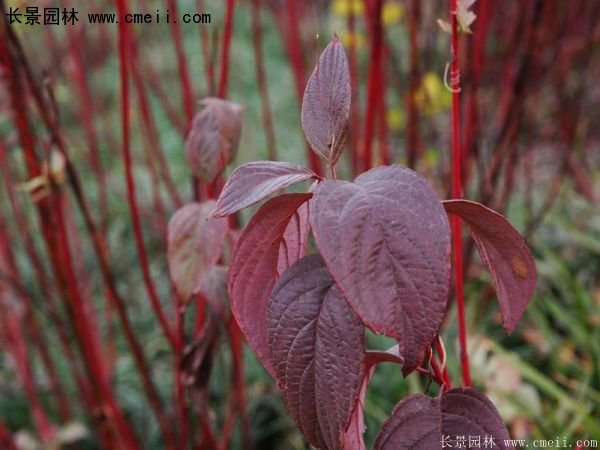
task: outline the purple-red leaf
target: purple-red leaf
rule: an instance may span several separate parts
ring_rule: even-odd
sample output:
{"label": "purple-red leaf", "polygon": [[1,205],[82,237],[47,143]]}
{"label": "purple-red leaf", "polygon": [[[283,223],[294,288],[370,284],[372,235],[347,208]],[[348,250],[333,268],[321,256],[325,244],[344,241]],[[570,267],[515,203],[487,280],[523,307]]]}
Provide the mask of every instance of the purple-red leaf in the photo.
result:
{"label": "purple-red leaf", "polygon": [[289,410],[298,427],[313,446],[326,450],[342,449],[342,441],[358,401],[365,372],[364,357],[364,326],[349,306],[331,277],[321,255],[311,255],[300,260],[284,273],[273,288],[267,311],[267,324],[275,372]]}
{"label": "purple-red leaf", "polygon": [[328,161],[330,165],[334,165],[340,155],[345,139],[348,125],[351,97],[350,79],[347,58],[342,45],[337,36],[335,36],[320,56],[318,63],[307,83],[302,103],[301,122],[305,135],[313,150]]}
{"label": "purple-red leaf", "polygon": [[311,198],[312,194],[285,194],[274,198],[265,203],[254,215],[244,229],[237,242],[230,266],[228,288],[234,316],[249,345],[256,353],[270,374],[274,375],[270,351],[267,337],[266,318],[267,303],[273,286],[278,276],[277,272],[281,243],[288,224],[300,206]]}
{"label": "purple-red leaf", "polygon": [[333,277],[352,307],[366,324],[376,332],[392,336],[398,339],[404,363],[403,372],[407,374],[418,367],[439,328],[447,306],[450,270],[450,235],[447,217],[439,199],[424,179],[411,170],[398,166],[375,168],[359,176],[353,183],[344,181],[325,181],[318,185],[311,203],[311,224],[317,245]]}
{"label": "purple-red leaf", "polygon": [[510,436],[494,405],[485,395],[472,388],[453,388],[436,398],[431,398],[422,394],[415,394],[399,402],[395,408],[391,418],[385,422],[374,444],[374,450],[399,450],[457,448],[476,448],[469,445],[469,436],[480,441],[480,447],[498,450],[509,448],[504,442]]}
{"label": "purple-red leaf", "polygon": [[315,173],[304,167],[284,162],[264,161],[258,161],[245,164],[235,169],[228,179],[217,202],[215,211],[211,215],[215,217],[223,217],[234,213],[261,200],[278,191],[291,185],[317,177]]}
{"label": "purple-red leaf", "polygon": [[479,203],[465,200],[450,200],[442,202],[447,212],[460,216],[468,225],[483,262],[490,273],[496,289],[505,330],[510,333],[514,330],[523,312],[527,306],[534,292],[537,275],[534,259],[525,242],[518,232],[503,216]]}
{"label": "purple-red leaf", "polygon": [[212,182],[222,173],[225,168],[235,157],[239,143],[242,127],[241,114],[242,108],[238,104],[217,98],[209,97],[201,100],[202,110],[195,115],[185,145],[185,150],[188,163],[194,175],[207,182]]}
{"label": "purple-red leaf", "polygon": [[224,241],[228,228],[227,220],[221,219],[209,219],[208,216],[216,204],[213,200],[202,203],[192,203],[184,206],[175,212],[168,225],[168,259],[170,275],[179,294],[187,301],[194,294],[198,293],[202,286],[204,277],[210,272],[220,257]]}
{"label": "purple-red leaf", "polygon": [[310,200],[301,205],[292,217],[285,231],[280,247],[278,266],[278,274],[280,275],[298,260],[302,258],[305,254],[310,230],[309,217]]}

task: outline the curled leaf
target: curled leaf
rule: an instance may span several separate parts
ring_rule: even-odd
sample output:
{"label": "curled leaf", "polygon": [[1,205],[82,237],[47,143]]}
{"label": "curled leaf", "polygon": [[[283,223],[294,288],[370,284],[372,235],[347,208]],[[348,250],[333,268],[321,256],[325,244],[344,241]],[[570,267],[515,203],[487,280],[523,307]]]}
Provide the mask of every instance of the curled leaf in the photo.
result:
{"label": "curled leaf", "polygon": [[236,155],[242,128],[241,113],[242,109],[239,104],[213,97],[204,98],[200,103],[203,108],[195,116],[185,144],[185,150],[188,163],[194,175],[207,182],[212,182],[220,175],[228,164],[233,161]]}
{"label": "curled leaf", "polygon": [[328,161],[329,165],[334,165],[340,156],[346,136],[348,126],[351,97],[350,79],[347,58],[342,45],[336,35],[332,40],[321,55],[317,65],[308,81],[304,94],[302,105],[301,118],[302,128],[311,147],[315,152]]}
{"label": "curled leaf", "polygon": [[403,372],[407,374],[418,367],[439,328],[447,306],[450,270],[450,235],[448,221],[440,200],[425,180],[412,171],[400,166],[377,167],[359,176],[354,182],[338,181],[324,181],[317,186],[311,204],[311,224],[317,245],[334,279],[355,311],[373,331],[397,338],[404,361]]}
{"label": "curled leaf", "polygon": [[514,330],[534,292],[537,276],[535,264],[533,257],[525,242],[516,229],[500,214],[476,202],[465,200],[449,200],[443,202],[446,211],[459,216],[467,223],[484,264],[490,272],[497,294],[505,330],[510,333]]}
{"label": "curled leaf", "polygon": [[242,165],[235,169],[229,177],[216,204],[215,210],[210,215],[214,217],[225,217],[266,198],[279,190],[300,182],[318,177],[315,173],[304,167],[284,162],[266,161],[257,161]]}
{"label": "curled leaf", "polygon": [[203,203],[192,203],[184,206],[175,212],[168,224],[168,259],[170,275],[179,294],[183,297],[184,301],[188,301],[192,295],[198,293],[206,283],[205,278],[211,271],[221,256],[222,248],[228,228],[227,220],[208,218],[209,213],[215,206],[215,201],[208,201]]}

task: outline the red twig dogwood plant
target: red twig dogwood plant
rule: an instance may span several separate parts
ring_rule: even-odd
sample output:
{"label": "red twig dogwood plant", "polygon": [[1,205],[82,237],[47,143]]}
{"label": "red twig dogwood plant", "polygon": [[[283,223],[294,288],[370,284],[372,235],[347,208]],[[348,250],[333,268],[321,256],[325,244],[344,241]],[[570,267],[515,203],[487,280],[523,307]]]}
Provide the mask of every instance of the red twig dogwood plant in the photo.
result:
{"label": "red twig dogwood plant", "polygon": [[[480,204],[460,199],[442,202],[424,178],[399,164],[374,168],[349,181],[336,179],[335,167],[343,147],[349,117],[351,93],[347,59],[341,44],[336,36],[322,54],[306,86],[302,107],[302,128],[313,150],[328,162],[332,179],[323,179],[307,168],[283,162],[261,161],[241,165],[231,174],[210,216],[225,217],[301,181],[316,180],[310,192],[281,194],[264,202],[240,234],[229,267],[228,288],[233,314],[248,342],[281,389],[286,404],[299,430],[313,447],[321,449],[364,449],[362,400],[375,365],[383,360],[399,363],[405,376],[417,371],[429,373],[441,386],[438,398],[416,393],[400,401],[375,441],[374,449],[440,448],[444,436],[478,436],[494,440],[495,448],[504,448],[508,433],[493,403],[472,387],[450,388],[448,376],[431,356],[449,302],[451,238],[447,213],[459,216],[467,224],[496,288],[505,330],[512,333],[533,293],[537,275],[532,256],[520,235],[501,215]],[[365,348],[365,329],[397,339],[398,345],[384,353]],[[314,237],[318,253],[306,255],[310,232]],[[433,373],[425,367],[429,361]]]}

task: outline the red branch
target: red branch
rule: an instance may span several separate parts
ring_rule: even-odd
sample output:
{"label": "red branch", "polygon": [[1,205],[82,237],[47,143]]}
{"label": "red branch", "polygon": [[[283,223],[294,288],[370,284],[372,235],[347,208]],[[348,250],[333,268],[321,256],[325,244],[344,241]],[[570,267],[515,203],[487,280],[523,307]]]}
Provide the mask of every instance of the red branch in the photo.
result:
{"label": "red branch", "polygon": [[[451,65],[450,69],[452,96],[452,198],[462,198],[461,165],[460,128],[460,72],[458,56],[459,47],[458,30],[458,24],[456,12],[457,6],[457,0],[450,0],[452,34],[451,41]],[[471,386],[471,379],[467,343],[467,337],[465,313],[463,279],[462,244],[461,224],[459,216],[452,214],[451,219],[455,274],[455,285],[458,321],[460,350],[460,357],[464,386]]]}
{"label": "red branch", "polygon": [[[122,148],[127,189],[127,197],[131,215],[135,241],[145,286],[149,296],[153,310],[165,335],[173,348],[176,348],[176,339],[164,313],[150,273],[148,258],[145,250],[137,201],[135,182],[133,176],[129,134],[129,94],[128,81],[129,31],[126,23],[122,20],[119,24],[119,53],[120,65],[122,133]],[[116,0],[120,16],[124,16],[127,11],[126,0]]]}
{"label": "red branch", "polygon": [[227,91],[227,86],[229,70],[229,54],[233,24],[235,0],[227,0],[225,20],[224,28],[223,41],[221,51],[221,68],[219,85],[217,93],[217,96],[221,98],[225,98]]}
{"label": "red branch", "polygon": [[[380,101],[382,78],[381,62],[383,54],[383,29],[381,21],[381,14],[383,6],[383,0],[373,0],[373,4],[368,9],[369,27],[372,35],[370,59],[367,86],[367,101],[365,122],[364,145],[363,165],[362,169],[365,171],[371,169],[372,159],[372,141],[375,133],[376,117]],[[368,1],[366,1],[368,7],[369,6]]]}
{"label": "red branch", "polygon": [[[173,20],[169,22],[176,53],[181,85],[181,92],[183,105],[186,113],[187,120],[189,125],[193,117],[194,111],[193,91],[186,60],[180,28],[176,20]],[[177,18],[177,2],[174,0],[168,0],[167,4],[173,15]]]}
{"label": "red branch", "polygon": [[267,145],[267,155],[269,160],[277,160],[277,152],[271,112],[268,93],[268,86],[264,68],[264,59],[262,47],[262,36],[260,12],[261,10],[261,0],[252,0],[252,31],[254,51],[255,57],[257,82],[261,99],[261,110]]}

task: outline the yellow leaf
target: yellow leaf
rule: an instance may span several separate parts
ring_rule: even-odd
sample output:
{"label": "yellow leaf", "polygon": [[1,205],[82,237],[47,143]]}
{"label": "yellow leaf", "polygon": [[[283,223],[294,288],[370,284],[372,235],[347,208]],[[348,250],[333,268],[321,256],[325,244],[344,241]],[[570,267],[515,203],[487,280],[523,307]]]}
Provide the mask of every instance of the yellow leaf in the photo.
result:
{"label": "yellow leaf", "polygon": [[446,90],[440,77],[435,72],[428,72],[422,78],[420,87],[415,94],[415,100],[420,110],[424,116],[432,116],[438,114],[448,108],[451,103],[451,93]]}
{"label": "yellow leaf", "polygon": [[404,110],[396,107],[397,108],[392,108],[388,109],[386,118],[389,128],[393,130],[399,130],[403,128],[405,124],[405,117]]}
{"label": "yellow leaf", "polygon": [[400,22],[404,15],[404,8],[402,4],[395,2],[388,2],[384,4],[381,15],[382,22],[384,26],[389,26]]}
{"label": "yellow leaf", "polygon": [[331,4],[331,12],[335,15],[339,17],[345,18],[350,16],[351,14],[355,16],[361,16],[364,12],[364,4],[363,0],[334,0]]}

